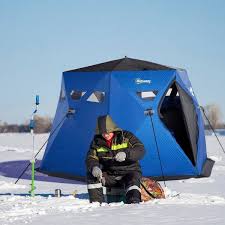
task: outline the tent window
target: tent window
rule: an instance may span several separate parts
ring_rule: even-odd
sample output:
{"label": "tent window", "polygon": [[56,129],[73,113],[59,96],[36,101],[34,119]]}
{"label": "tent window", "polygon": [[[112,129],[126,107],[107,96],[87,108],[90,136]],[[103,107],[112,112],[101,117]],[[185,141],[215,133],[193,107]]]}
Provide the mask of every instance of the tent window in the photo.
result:
{"label": "tent window", "polygon": [[86,92],[79,91],[75,90],[72,90],[70,94],[71,98],[74,100],[80,100],[81,98]]}
{"label": "tent window", "polygon": [[105,92],[96,91],[92,93],[87,100],[88,101],[90,102],[101,103],[104,101],[105,96]]}
{"label": "tent window", "polygon": [[147,91],[137,92],[137,94],[141,99],[146,100],[150,100],[150,101],[154,100],[156,96],[158,93],[158,91],[156,90],[152,90],[154,91]]}

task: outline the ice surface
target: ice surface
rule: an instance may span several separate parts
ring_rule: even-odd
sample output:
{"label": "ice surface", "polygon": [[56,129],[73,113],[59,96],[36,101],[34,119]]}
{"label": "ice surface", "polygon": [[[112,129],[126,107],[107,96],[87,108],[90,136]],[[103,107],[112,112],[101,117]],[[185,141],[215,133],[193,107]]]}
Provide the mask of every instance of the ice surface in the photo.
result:
{"label": "ice surface", "polygon": [[[149,201],[145,203],[131,205],[127,205],[123,203],[100,204],[96,203],[90,204],[88,200],[86,185],[85,183],[56,178],[52,178],[42,174],[36,174],[35,190],[36,196],[31,198],[28,194],[30,187],[30,171],[29,169],[21,180],[15,186],[14,182],[22,170],[27,164],[31,156],[32,146],[32,140],[29,134],[0,134],[0,225],[17,224],[49,225],[52,224],[59,225],[63,224],[70,225],[74,224],[113,225],[125,224],[129,225],[146,224],[165,224],[169,225],[192,224],[202,224],[206,225],[219,224],[225,224],[225,196],[224,192],[225,180],[225,156],[217,142],[214,136],[206,136],[207,144],[208,156],[216,161],[212,173],[211,177],[207,178],[180,180],[181,181],[166,181],[166,187],[161,183],[165,190],[166,199]],[[36,151],[44,142],[49,134],[35,135],[35,147]],[[62,197],[58,198],[54,197],[54,191],[59,188],[62,190]],[[225,146],[225,137],[220,136],[221,143]],[[37,158],[40,160],[44,152]]]}

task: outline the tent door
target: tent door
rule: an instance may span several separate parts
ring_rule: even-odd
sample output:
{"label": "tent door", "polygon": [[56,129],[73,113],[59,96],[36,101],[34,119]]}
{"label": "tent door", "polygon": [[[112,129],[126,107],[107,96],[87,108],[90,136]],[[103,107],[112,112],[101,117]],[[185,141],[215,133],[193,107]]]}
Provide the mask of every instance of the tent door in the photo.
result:
{"label": "tent door", "polygon": [[163,122],[167,128],[174,137],[175,139],[194,166],[196,165],[197,151],[198,128],[197,123],[197,116],[193,102],[190,96],[174,81],[166,92],[160,103],[159,108],[159,114]]}

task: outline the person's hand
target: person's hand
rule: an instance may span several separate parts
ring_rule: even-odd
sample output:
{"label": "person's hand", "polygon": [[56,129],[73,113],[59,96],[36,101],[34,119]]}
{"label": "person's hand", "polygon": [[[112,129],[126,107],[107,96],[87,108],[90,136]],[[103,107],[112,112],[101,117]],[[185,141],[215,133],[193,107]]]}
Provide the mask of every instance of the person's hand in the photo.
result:
{"label": "person's hand", "polygon": [[120,152],[116,154],[115,159],[116,161],[120,162],[125,161],[126,157],[126,153],[124,152]]}
{"label": "person's hand", "polygon": [[101,169],[97,166],[94,166],[92,170],[92,175],[95,177],[100,179],[101,181],[102,177],[102,173]]}

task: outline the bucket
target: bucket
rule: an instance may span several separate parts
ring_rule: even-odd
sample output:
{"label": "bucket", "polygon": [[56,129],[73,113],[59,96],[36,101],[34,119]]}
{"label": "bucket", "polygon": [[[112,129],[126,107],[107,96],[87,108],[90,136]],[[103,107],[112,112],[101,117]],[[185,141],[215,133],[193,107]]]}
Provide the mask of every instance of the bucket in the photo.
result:
{"label": "bucket", "polygon": [[61,197],[61,189],[55,189],[55,197]]}
{"label": "bucket", "polygon": [[124,188],[112,187],[110,188],[106,188],[106,201],[107,203],[118,202],[125,202],[125,192]]}

